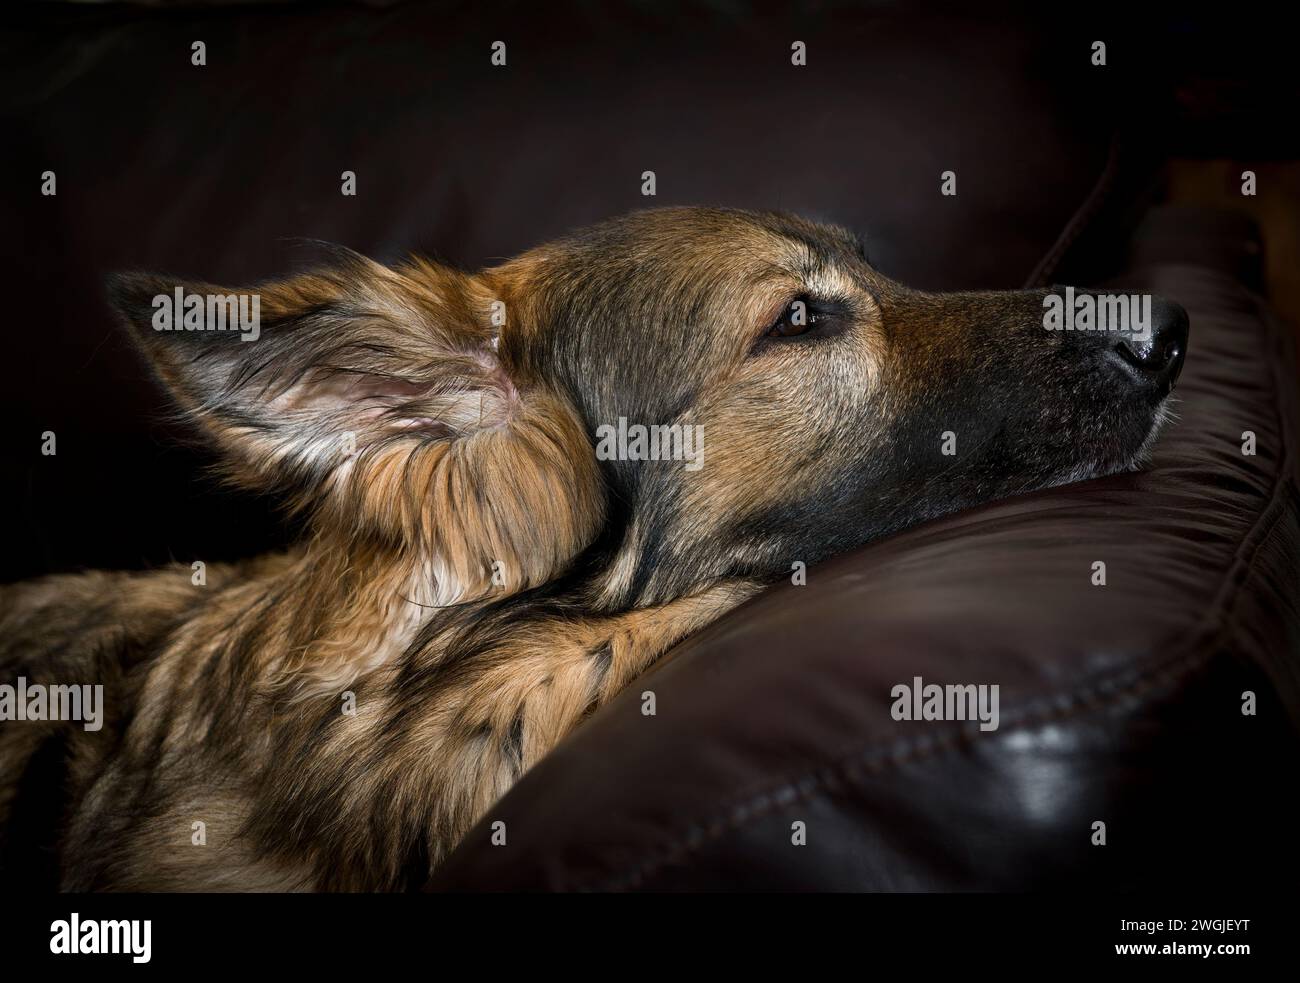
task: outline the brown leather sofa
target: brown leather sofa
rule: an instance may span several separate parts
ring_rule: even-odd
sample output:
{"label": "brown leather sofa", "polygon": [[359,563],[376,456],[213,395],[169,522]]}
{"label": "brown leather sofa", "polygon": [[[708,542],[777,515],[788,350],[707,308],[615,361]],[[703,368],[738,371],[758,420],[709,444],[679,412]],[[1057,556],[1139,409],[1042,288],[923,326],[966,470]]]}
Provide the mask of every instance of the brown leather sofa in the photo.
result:
{"label": "brown leather sofa", "polygon": [[[509,827],[509,850],[491,846],[486,824],[471,833],[430,889],[764,889],[955,890],[1257,884],[1300,870],[1293,788],[1300,727],[1300,595],[1295,372],[1290,337],[1260,297],[1260,244],[1253,226],[1231,215],[1158,208],[1160,164],[1179,141],[1213,153],[1215,119],[1183,84],[1188,48],[1222,39],[1211,25],[1179,33],[1150,15],[1094,13],[1085,29],[1061,15],[822,3],[785,13],[700,2],[669,13],[633,3],[565,6],[99,7],[51,5],[18,13],[4,70],[5,186],[32,192],[0,203],[14,252],[6,265],[10,339],[4,514],[10,518],[4,580],[85,566],[132,567],[174,559],[229,559],[272,547],[291,535],[264,502],[216,490],[202,477],[205,451],[172,447],[180,434],[157,420],[164,401],[114,332],[100,284],[110,270],[146,268],[241,284],[283,272],[311,251],[286,239],[331,239],[385,260],[419,249],[478,266],[594,219],[650,204],[700,203],[795,210],[864,232],[872,262],[895,278],[930,290],[1112,280],[1178,300],[1192,317],[1178,422],[1167,430],[1150,469],[1023,496],[930,522],[809,571],[807,586],[780,585],[693,638],[575,733],[491,811]],[[1001,727],[894,721],[890,689],[914,679],[999,684]],[[34,462],[35,436],[58,431],[58,463]],[[1090,64],[1093,35],[1108,41],[1108,65]],[[42,171],[57,172],[58,197],[37,194]],[[490,65],[490,44],[507,41],[507,68]],[[357,173],[358,196],[339,195],[342,171]],[[642,171],[656,171],[658,196],[641,197]],[[790,65],[793,41],[807,42],[808,65]],[[189,64],[193,40],[206,42],[207,65]],[[939,194],[945,170],[957,173],[957,196]],[[640,714],[643,691],[656,693],[657,715]],[[1106,587],[1089,580],[1097,560],[1108,567]],[[1106,823],[1107,845],[1093,846],[1095,822]],[[1256,454],[1242,454],[1243,432],[1255,433]]]}
{"label": "brown leather sofa", "polygon": [[[1290,340],[1260,299],[1222,268],[1149,258],[1124,282],[1183,302],[1194,326],[1177,422],[1161,440],[1151,469],[1006,500],[923,525],[810,571],[807,586],[780,586],[680,646],[667,661],[600,712],[521,782],[466,841],[432,886],[451,889],[713,889],[954,890],[1243,888],[1295,874],[1297,725],[1300,721],[1300,568],[1297,564],[1297,416]],[[893,720],[891,689],[918,676],[927,681],[999,684],[1001,725],[992,733],[969,724]],[[510,832],[509,850],[492,848],[487,824],[500,819]],[[1258,454],[1242,456],[1242,432],[1255,432]],[[655,692],[656,716],[641,715],[641,693]],[[1092,586],[1091,564],[1106,562],[1107,584]],[[795,822],[805,823],[806,847],[791,845]],[[1092,844],[1097,821],[1106,823],[1106,845]],[[1257,696],[1255,716],[1242,714],[1247,691]]]}

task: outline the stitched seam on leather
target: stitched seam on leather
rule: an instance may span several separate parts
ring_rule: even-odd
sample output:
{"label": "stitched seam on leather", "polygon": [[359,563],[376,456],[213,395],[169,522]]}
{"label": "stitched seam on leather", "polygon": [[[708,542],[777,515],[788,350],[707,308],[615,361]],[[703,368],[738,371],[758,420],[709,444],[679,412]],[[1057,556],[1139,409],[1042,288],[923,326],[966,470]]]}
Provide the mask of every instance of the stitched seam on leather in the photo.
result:
{"label": "stitched seam on leather", "polygon": [[[954,750],[959,743],[974,744],[975,734],[968,728],[910,741],[871,747],[753,797],[732,808],[727,816],[702,827],[695,826],[659,855],[627,873],[606,881],[603,890],[631,889],[658,871],[679,861],[724,835],[790,804],[806,800],[818,792],[856,784],[869,775],[885,773],[886,769]],[[1213,643],[1228,635],[1236,620],[1236,600],[1249,576],[1232,592],[1233,602],[1219,627],[1195,649],[1190,657],[1183,653],[1156,666],[1103,678],[1086,689],[1041,698],[1011,715],[1012,727],[999,729],[999,734],[1036,727],[1046,723],[1067,719],[1083,711],[1112,705],[1122,698],[1139,695],[1161,684],[1171,685],[1203,667],[1217,650]],[[1283,512],[1281,498],[1274,498],[1239,543],[1238,552],[1251,538],[1256,540],[1249,553],[1252,559]],[[1115,682],[1126,675],[1136,678],[1125,684]],[[1059,705],[1042,709],[1042,703],[1050,700]],[[1230,568],[1232,573],[1240,563],[1240,555]],[[1274,482],[1274,494],[1283,483]],[[1226,575],[1224,586],[1232,579]]]}
{"label": "stitched seam on leather", "polygon": [[[1012,713],[1009,731],[1029,728],[1070,717],[1088,709],[1116,704],[1120,698],[1140,694],[1162,683],[1170,685],[1204,667],[1236,624],[1242,589],[1254,579],[1253,559],[1288,506],[1281,490],[1291,482],[1291,426],[1279,406],[1284,383],[1279,379],[1279,346],[1285,351],[1277,322],[1261,299],[1250,293],[1257,313],[1270,330],[1272,355],[1263,353],[1272,366],[1272,400],[1282,449],[1267,502],[1238,543],[1205,619],[1172,647],[1179,653],[1152,667],[1113,674],[1077,691],[1041,698]],[[726,816],[701,827],[695,825],[657,855],[625,873],[604,881],[604,890],[632,889],[656,872],[679,861],[724,835],[790,804],[806,800],[817,792],[860,782],[862,777],[953,749],[960,743],[974,744],[975,735],[969,727],[935,736],[881,746],[871,746],[733,806]],[[1057,703],[1055,707],[1039,709],[1046,700]],[[1126,676],[1132,681],[1117,683]]]}
{"label": "stitched seam on leather", "polygon": [[[1254,559],[1274,526],[1284,513],[1288,504],[1282,490],[1292,482],[1293,437],[1289,420],[1280,405],[1287,383],[1279,376],[1280,366],[1286,354],[1286,346],[1280,331],[1281,326],[1261,298],[1243,288],[1261,321],[1268,327],[1272,344],[1261,354],[1271,367],[1272,389],[1270,404],[1273,408],[1281,448],[1273,481],[1266,504],[1239,543],[1232,562],[1224,575],[1209,612],[1200,625],[1202,637],[1209,636],[1217,640],[1228,634],[1228,629],[1235,625],[1242,587],[1252,579]],[[1243,562],[1242,552],[1250,543],[1249,558]],[[1234,585],[1233,579],[1243,572],[1241,582]],[[1218,631],[1213,630],[1215,621],[1220,621]]]}
{"label": "stitched seam on leather", "polygon": [[[1247,291],[1262,319],[1269,324],[1274,343],[1273,376],[1275,393],[1279,396],[1291,386],[1291,375],[1295,370],[1295,361],[1292,349],[1292,330],[1290,325],[1283,322],[1268,305],[1266,299],[1252,291]],[[1292,460],[1296,439],[1293,431],[1294,420],[1291,414],[1282,411],[1278,400],[1274,400],[1283,446],[1282,471],[1288,481],[1295,483],[1296,476],[1293,469]],[[1295,393],[1287,401],[1287,409],[1294,409]]]}
{"label": "stitched seam on leather", "polygon": [[[658,855],[626,873],[606,880],[600,890],[632,889],[654,873],[681,860],[724,835],[790,804],[806,800],[818,792],[858,784],[866,777],[884,773],[887,769],[923,760],[955,749],[958,744],[974,744],[976,732],[968,727],[936,735],[868,748],[755,796],[731,808],[726,815],[703,826],[694,826]],[[1113,678],[1104,678],[1086,689],[1041,699],[1013,713],[1011,727],[999,728],[998,736],[1069,718],[1084,711],[1110,705],[1123,698],[1141,694],[1160,685],[1170,685],[1201,668],[1211,658],[1212,650],[1204,649],[1194,657],[1148,669],[1118,674],[1138,677],[1125,684],[1116,684]],[[1057,705],[1043,708],[1042,704],[1049,699]]]}
{"label": "stitched seam on leather", "polygon": [[1045,280],[1056,270],[1069,247],[1076,241],[1089,221],[1095,216],[1108,196],[1117,172],[1120,153],[1120,135],[1117,130],[1112,135],[1106,163],[1094,186],[1069,220],[1053,244],[1040,260],[1025,282],[1025,288],[1042,286]]}
{"label": "stitched seam on leather", "polygon": [[[1294,422],[1288,410],[1293,406],[1295,395],[1290,389],[1290,373],[1294,364],[1289,329],[1274,314],[1263,297],[1251,291],[1247,291],[1258,314],[1269,327],[1273,342],[1272,374],[1274,385],[1274,397],[1271,403],[1274,408],[1282,450],[1279,456],[1277,474],[1271,494],[1268,511],[1273,512],[1266,527],[1261,531],[1246,567],[1246,575],[1234,594],[1222,635],[1230,637],[1237,624],[1242,590],[1254,577],[1254,558],[1288,508],[1294,508],[1300,500],[1293,463],[1295,445]],[[1290,496],[1284,497],[1284,488],[1291,491]],[[1281,404],[1285,397],[1285,410]]]}

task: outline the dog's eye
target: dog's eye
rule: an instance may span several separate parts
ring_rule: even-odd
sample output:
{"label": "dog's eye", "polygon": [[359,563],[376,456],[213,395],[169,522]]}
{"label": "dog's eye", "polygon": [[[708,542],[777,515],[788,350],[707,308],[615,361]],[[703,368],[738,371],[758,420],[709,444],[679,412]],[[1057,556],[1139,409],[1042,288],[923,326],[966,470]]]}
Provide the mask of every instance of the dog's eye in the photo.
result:
{"label": "dog's eye", "polygon": [[823,311],[810,302],[808,298],[802,296],[788,304],[776,321],[766,332],[766,338],[787,338],[802,335],[816,328],[826,315]]}

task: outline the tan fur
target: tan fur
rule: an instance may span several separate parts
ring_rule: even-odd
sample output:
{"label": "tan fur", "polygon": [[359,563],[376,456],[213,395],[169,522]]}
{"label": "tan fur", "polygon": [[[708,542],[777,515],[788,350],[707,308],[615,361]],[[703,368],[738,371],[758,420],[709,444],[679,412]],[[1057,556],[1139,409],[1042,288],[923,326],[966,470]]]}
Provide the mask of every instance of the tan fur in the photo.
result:
{"label": "tan fur", "polygon": [[[343,251],[329,268],[260,286],[263,331],[260,340],[151,331],[150,299],[178,285],[167,278],[131,274],[114,281],[113,298],[138,345],[186,415],[221,451],[228,480],[279,497],[307,523],[304,541],[286,553],[236,565],[209,565],[206,584],[194,585],[188,565],[149,573],[64,576],[0,589],[0,682],[104,684],[109,718],[99,733],[68,723],[0,723],[0,827],[22,828],[33,814],[18,792],[38,762],[54,759],[63,770],[43,781],[61,819],[56,830],[28,830],[57,852],[63,888],[85,890],[386,890],[418,886],[517,779],[677,642],[791,570],[947,509],[1130,463],[1153,431],[1149,406],[1136,408],[1119,438],[1094,423],[1124,392],[1060,417],[1055,409],[1096,387],[1091,369],[1060,355],[1068,341],[1041,330],[1041,294],[919,295],[872,271],[852,235],[788,216],[693,208],[638,213],[541,247],[477,275],[419,259],[392,269]],[[643,424],[703,427],[705,466],[693,471],[674,461],[597,460],[595,431],[623,416]],[[797,299],[817,308],[826,327],[791,340],[776,330]],[[962,423],[974,432],[955,461],[939,455],[939,434]],[[0,861],[25,845],[0,832]],[[232,290],[185,284],[192,294]]]}

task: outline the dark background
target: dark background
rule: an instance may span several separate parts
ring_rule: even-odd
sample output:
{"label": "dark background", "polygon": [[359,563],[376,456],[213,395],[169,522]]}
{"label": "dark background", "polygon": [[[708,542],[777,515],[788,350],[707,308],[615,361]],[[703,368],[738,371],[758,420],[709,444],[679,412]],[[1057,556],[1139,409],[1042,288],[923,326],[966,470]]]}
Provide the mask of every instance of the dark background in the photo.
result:
{"label": "dark background", "polygon": [[[1090,6],[1076,10],[981,4],[970,13],[946,5],[807,3],[785,10],[745,3],[648,3],[187,5],[47,4],[9,11],[1,40],[5,329],[0,581],[89,567],[134,568],[179,559],[227,560],[271,547],[291,536],[268,501],[220,490],[204,473],[211,459],[163,416],[167,403],[116,328],[102,291],[106,272],[143,268],[238,286],[285,273],[315,256],[303,239],[329,239],[387,261],[415,249],[477,268],[577,226],[636,207],[687,203],[787,209],[840,222],[866,235],[871,258],[885,273],[925,289],[1012,288],[1038,281],[1093,282],[1120,267],[1128,234],[1148,204],[1167,195],[1262,210],[1276,305],[1296,314],[1296,88],[1292,37],[1285,25],[1222,9],[1204,15]],[[1267,175],[1259,202],[1242,201],[1236,175],[1247,165]],[[939,196],[939,173],[957,171],[958,196]],[[808,66],[790,66],[791,41],[808,42]],[[1091,41],[1107,41],[1108,66],[1089,64]],[[659,196],[642,198],[640,173],[655,170]],[[339,194],[341,171],[357,172],[358,196]],[[508,43],[508,67],[490,65],[492,41]],[[43,170],[57,172],[57,197],[39,194]],[[207,43],[207,66],[190,65],[191,41]],[[41,432],[57,433],[58,456],[41,456]]]}

